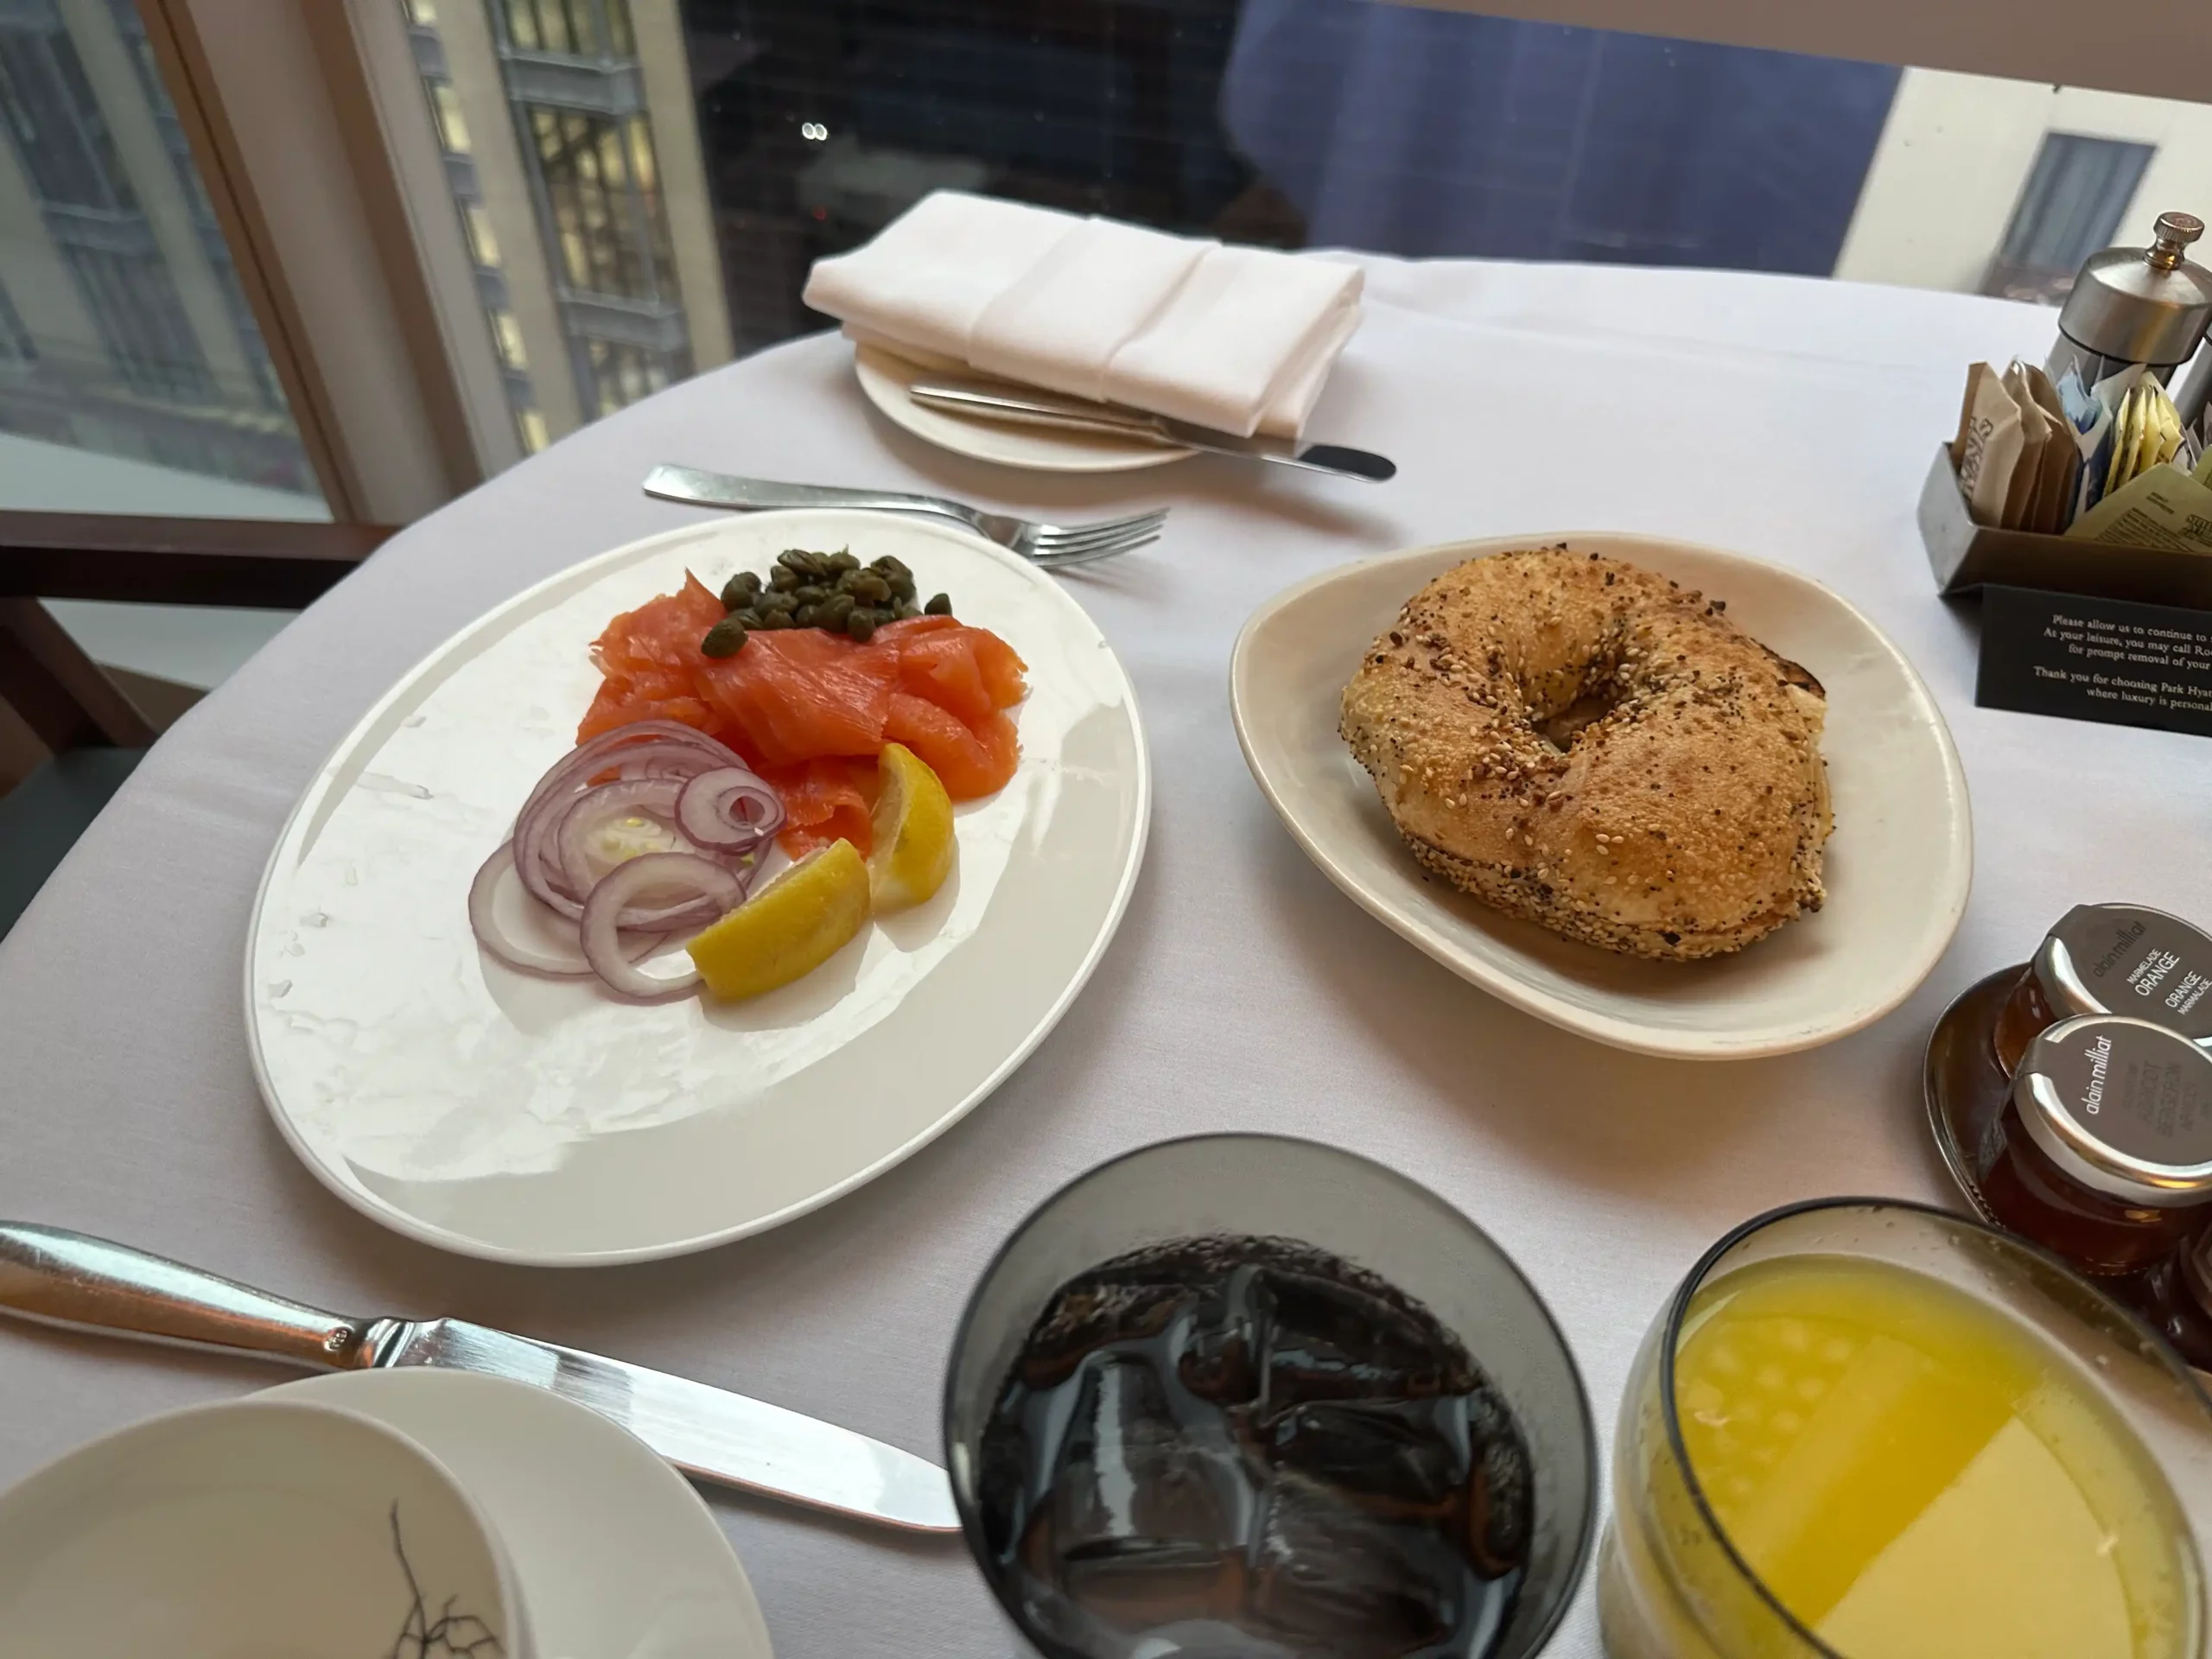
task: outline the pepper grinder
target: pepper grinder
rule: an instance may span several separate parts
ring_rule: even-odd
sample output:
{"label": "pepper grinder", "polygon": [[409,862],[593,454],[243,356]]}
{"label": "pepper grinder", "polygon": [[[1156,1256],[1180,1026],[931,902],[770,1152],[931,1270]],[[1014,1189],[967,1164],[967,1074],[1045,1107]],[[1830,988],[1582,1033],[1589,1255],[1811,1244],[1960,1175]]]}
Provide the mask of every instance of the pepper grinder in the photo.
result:
{"label": "pepper grinder", "polygon": [[2059,315],[2059,338],[2045,366],[2054,382],[2073,369],[2087,388],[2131,364],[2145,364],[2163,383],[2196,351],[2212,320],[2212,271],[2186,258],[2184,251],[2204,233],[2204,222],[2191,214],[2168,211],[2156,219],[2153,243],[2148,249],[2114,246],[2094,254],[2085,262]]}

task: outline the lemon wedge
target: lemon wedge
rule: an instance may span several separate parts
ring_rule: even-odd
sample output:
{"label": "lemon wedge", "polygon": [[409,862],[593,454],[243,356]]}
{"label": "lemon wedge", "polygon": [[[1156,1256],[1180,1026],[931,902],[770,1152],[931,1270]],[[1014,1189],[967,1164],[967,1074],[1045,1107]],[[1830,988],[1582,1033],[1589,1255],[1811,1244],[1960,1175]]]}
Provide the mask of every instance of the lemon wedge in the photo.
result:
{"label": "lemon wedge", "polygon": [[726,1001],[756,995],[791,982],[818,967],[861,931],[871,912],[869,868],[850,842],[841,840],[802,858],[746,902],[690,941],[686,948],[711,994]]}
{"label": "lemon wedge", "polygon": [[889,911],[925,902],[938,890],[954,866],[956,842],[952,807],[947,791],[931,768],[902,744],[887,743],[878,756],[880,789],[872,817],[873,849],[868,863],[874,908]]}

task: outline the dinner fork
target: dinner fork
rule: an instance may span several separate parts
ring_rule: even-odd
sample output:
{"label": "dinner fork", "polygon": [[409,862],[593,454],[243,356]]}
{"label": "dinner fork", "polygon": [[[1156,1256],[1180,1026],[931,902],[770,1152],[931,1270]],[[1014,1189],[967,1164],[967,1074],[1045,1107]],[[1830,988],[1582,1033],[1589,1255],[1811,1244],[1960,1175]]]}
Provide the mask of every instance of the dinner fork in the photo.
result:
{"label": "dinner fork", "polygon": [[1063,568],[1109,557],[1156,540],[1167,513],[1165,509],[1065,526],[986,512],[953,499],[923,495],[776,482],[663,464],[648,474],[642,486],[647,494],[680,502],[742,511],[822,507],[841,507],[950,518],[1039,565]]}

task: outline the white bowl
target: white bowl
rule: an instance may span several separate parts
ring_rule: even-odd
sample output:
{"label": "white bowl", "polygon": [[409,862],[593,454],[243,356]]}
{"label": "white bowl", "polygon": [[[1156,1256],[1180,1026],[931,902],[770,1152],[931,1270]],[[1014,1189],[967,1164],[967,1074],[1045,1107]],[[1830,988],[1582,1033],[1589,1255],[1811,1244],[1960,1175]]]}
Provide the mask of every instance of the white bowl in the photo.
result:
{"label": "white bowl", "polygon": [[370,1655],[471,1652],[481,1659],[528,1659],[529,1643],[514,1584],[490,1525],[443,1466],[409,1439],[350,1411],[303,1403],[252,1399],[194,1408],[143,1421],[79,1449],[0,1496],[0,1642],[10,1653],[65,1656],[162,1656],[162,1659],[364,1659]]}
{"label": "white bowl", "polygon": [[[1866,616],[1816,581],[1773,563],[1694,544],[1620,533],[1548,533],[1440,545],[1342,566],[1293,588],[1262,606],[1244,626],[1231,659],[1231,713],[1253,777],[1297,842],[1332,882],[1388,926],[1464,978],[1522,1011],[1599,1042],[1633,1052],[1683,1058],[1736,1059],[1812,1048],[1866,1026],[1904,1002],[1937,963],[1962,916],[1972,878],[1972,836],[1966,778],[1934,697],[1900,651]],[[1836,826],[1824,854],[1825,908],[1732,955],[1693,963],[1647,962],[1559,938],[1426,876],[1404,848],[1370,781],[1337,734],[1340,696],[1363,652],[1413,594],[1459,562],[1509,550],[1560,544],[1633,563],[1726,601],[1729,615],[1770,647],[1809,669],[1827,691],[1824,740]]]}

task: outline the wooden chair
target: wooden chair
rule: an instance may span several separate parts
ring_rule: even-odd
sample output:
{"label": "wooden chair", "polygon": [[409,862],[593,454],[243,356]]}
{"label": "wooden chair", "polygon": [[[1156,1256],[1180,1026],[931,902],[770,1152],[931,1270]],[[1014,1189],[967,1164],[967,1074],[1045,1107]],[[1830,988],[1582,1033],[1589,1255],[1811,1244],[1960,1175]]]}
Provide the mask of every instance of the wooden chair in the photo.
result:
{"label": "wooden chair", "polygon": [[0,512],[0,694],[51,754],[0,799],[0,935],[3,937],[60,860],[156,739],[155,726],[39,602],[49,598],[283,609],[302,608],[341,579],[394,531],[382,525]]}

